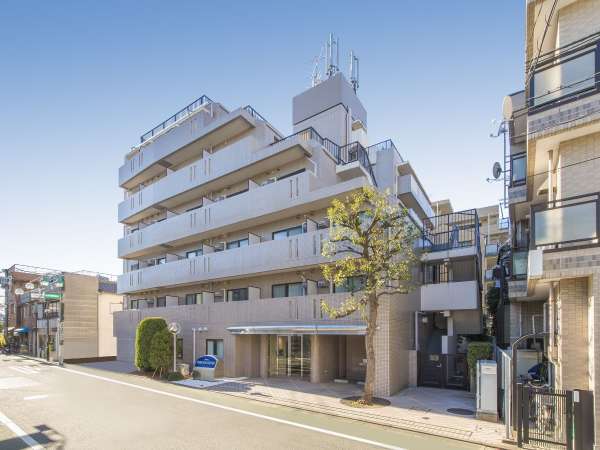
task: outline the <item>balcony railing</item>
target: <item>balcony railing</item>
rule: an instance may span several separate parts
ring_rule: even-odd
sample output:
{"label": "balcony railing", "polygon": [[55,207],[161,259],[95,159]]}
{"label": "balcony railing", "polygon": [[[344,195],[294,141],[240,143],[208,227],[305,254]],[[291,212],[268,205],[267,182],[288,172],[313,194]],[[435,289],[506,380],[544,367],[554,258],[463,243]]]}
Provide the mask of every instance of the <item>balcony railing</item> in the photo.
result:
{"label": "balcony railing", "polygon": [[549,249],[570,248],[585,245],[598,245],[599,227],[600,221],[598,215],[600,211],[599,205],[600,193],[594,193],[572,197],[532,206],[531,211],[532,227],[531,249]]}
{"label": "balcony railing", "polygon": [[340,152],[338,164],[345,165],[354,162],[358,161],[367,171],[370,175],[372,179],[374,184],[377,185],[372,167],[367,150],[358,142],[354,142],[339,148]]}
{"label": "balcony railing", "polygon": [[206,105],[214,102],[204,94],[202,96],[183,108],[167,119],[156,126],[152,129],[145,133],[140,138],[140,142],[142,143],[158,134],[188,116],[193,112]]}
{"label": "balcony railing", "polygon": [[571,47],[564,48],[541,59],[530,81],[529,92],[529,106],[537,108],[544,106],[552,107],[581,97],[596,92],[600,89],[600,69],[597,56],[600,52],[600,41],[597,37],[594,41],[585,40]]}
{"label": "balcony railing", "polygon": [[474,246],[479,247],[479,224],[477,210],[473,209],[460,212],[456,212],[432,217],[428,218],[423,221],[425,225],[422,231],[422,244],[423,248],[433,252],[465,247]]}
{"label": "balcony railing", "polygon": [[376,151],[380,151],[389,149],[393,149],[397,154],[400,158],[400,162],[404,162],[404,160],[400,154],[400,153],[391,139],[390,139],[371,145],[367,147],[367,153],[369,153],[373,150]]}

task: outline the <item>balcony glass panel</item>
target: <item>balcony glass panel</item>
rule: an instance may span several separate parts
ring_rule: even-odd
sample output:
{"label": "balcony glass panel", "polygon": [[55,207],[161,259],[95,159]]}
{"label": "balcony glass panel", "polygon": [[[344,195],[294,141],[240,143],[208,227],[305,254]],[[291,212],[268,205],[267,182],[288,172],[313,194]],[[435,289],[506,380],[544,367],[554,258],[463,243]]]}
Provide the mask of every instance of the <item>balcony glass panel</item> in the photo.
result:
{"label": "balcony glass panel", "polygon": [[597,202],[588,202],[539,211],[535,212],[534,239],[534,245],[537,246],[584,241],[594,241],[597,237]]}
{"label": "balcony glass panel", "polygon": [[549,68],[543,69],[534,74],[533,79],[533,95],[532,104],[536,106],[595,87],[595,51],[589,52]]}
{"label": "balcony glass panel", "polygon": [[512,265],[512,277],[523,277],[527,275],[528,257],[528,251],[514,251],[512,258],[513,258]]}

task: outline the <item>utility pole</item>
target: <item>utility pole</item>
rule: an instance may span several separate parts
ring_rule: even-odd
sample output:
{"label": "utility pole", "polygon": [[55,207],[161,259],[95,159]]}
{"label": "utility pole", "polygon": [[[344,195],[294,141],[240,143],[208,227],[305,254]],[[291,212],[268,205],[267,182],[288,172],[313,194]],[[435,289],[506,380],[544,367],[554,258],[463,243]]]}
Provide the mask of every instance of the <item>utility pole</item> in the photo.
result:
{"label": "utility pole", "polygon": [[4,307],[3,328],[4,342],[8,345],[8,315],[9,309],[8,302],[8,298],[10,290],[10,277],[8,269],[2,269],[2,281],[1,285],[4,289]]}

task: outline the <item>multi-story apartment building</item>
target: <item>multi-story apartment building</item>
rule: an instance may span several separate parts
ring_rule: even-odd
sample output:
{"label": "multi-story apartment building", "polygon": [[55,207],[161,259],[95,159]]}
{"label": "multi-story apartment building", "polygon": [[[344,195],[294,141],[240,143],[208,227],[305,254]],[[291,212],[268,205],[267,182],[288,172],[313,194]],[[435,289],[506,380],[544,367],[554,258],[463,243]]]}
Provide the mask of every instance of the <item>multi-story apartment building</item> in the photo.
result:
{"label": "multi-story apartment building", "polygon": [[8,326],[7,331],[8,341],[14,351],[45,358],[48,347],[50,351],[50,359],[58,360],[56,340],[58,326],[62,328],[62,358],[68,362],[112,359],[116,358],[116,341],[113,330],[113,313],[122,309],[122,297],[116,294],[116,280],[111,276],[83,271],[75,273],[64,272],[56,270],[16,264],[7,269],[3,278],[7,295]]}
{"label": "multi-story apartment building", "polygon": [[[600,179],[597,175],[600,164],[600,4],[597,0],[528,0],[526,18],[526,84],[524,90],[510,95],[505,100],[504,112],[510,134],[510,183],[508,187],[512,247],[505,257],[510,260],[507,283],[508,291],[503,307],[504,343],[510,343],[520,336],[547,329],[548,334],[543,344],[538,340],[537,347],[550,362],[550,378],[555,388],[592,390],[597,393],[600,386],[600,285],[600,249],[598,240]],[[600,402],[596,401],[596,432],[600,432]]]}
{"label": "multi-story apartment building", "polygon": [[[386,191],[410,210],[410,217],[425,232],[421,243],[431,250],[422,272],[429,282],[406,295],[383,300],[376,338],[376,394],[387,395],[417,381],[417,349],[430,347],[432,352],[456,353],[455,336],[480,332],[480,322],[469,322],[480,310],[478,219],[475,210],[435,217],[430,201],[411,165],[405,161],[390,140],[369,146],[367,134],[367,113],[351,84],[338,72],[293,98],[293,134],[285,137],[251,107],[230,110],[204,96],[142,136],[119,170],[119,181],[126,197],[118,206],[119,221],[124,225],[124,235],[118,242],[118,254],[124,261],[124,272],[118,281],[118,292],[124,294],[126,310],[115,315],[115,331],[118,341],[118,359],[133,361],[135,328],[143,317],[158,316],[182,324],[182,360],[188,363],[207,352],[219,356],[226,376],[298,376],[316,383],[341,378],[360,381],[365,374],[364,321],[359,314],[331,321],[320,309],[321,300],[338,306],[352,290],[360,290],[361,279],[349,279],[341,285],[330,285],[321,274],[320,265],[328,261],[320,254],[329,232],[326,211],[333,198],[344,198],[367,184]],[[460,282],[439,273],[439,261],[451,262],[456,257],[469,261],[461,270]]]}

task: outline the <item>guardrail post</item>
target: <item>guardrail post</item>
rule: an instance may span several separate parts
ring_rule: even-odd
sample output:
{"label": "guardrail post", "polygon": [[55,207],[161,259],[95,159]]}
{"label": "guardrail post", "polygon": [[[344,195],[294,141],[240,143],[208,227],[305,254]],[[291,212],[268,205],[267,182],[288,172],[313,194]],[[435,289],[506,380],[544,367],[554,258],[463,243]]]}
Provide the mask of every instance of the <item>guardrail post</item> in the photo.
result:
{"label": "guardrail post", "polygon": [[517,388],[516,396],[517,402],[517,416],[516,420],[517,430],[517,443],[518,447],[522,447],[523,441],[523,384],[518,382],[516,386]]}

